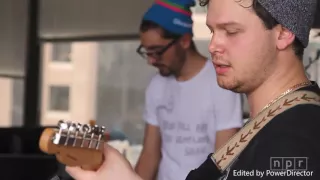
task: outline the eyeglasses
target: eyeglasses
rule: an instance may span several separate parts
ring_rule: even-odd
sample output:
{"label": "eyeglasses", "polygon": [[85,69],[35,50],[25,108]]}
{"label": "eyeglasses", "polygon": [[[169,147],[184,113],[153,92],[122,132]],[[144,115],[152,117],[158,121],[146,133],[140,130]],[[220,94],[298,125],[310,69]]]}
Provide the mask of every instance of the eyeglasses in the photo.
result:
{"label": "eyeglasses", "polygon": [[148,50],[147,50],[141,45],[138,47],[136,51],[142,58],[147,59],[149,57],[151,57],[157,59],[157,60],[161,58],[162,54],[166,52],[171,46],[177,42],[179,38],[173,40],[165,46],[163,47],[161,47],[161,49],[157,51],[148,52]]}

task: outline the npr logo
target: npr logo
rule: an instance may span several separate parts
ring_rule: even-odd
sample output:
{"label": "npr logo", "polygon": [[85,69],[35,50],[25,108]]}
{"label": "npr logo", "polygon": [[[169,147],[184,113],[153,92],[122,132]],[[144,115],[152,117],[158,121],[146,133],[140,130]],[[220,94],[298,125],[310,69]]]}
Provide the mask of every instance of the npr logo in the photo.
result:
{"label": "npr logo", "polygon": [[271,157],[270,162],[270,170],[307,170],[307,163],[308,158],[306,157]]}

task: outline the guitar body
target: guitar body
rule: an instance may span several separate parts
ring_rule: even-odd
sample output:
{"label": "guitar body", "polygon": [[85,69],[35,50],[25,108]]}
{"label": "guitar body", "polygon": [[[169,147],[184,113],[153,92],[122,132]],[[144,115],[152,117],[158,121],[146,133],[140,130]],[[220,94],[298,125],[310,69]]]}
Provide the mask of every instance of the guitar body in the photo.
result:
{"label": "guitar body", "polygon": [[221,173],[220,169],[218,168],[211,158],[212,154],[209,154],[209,155],[205,161],[196,169],[191,171],[190,172],[187,177],[186,180],[222,180],[225,176],[225,174]]}
{"label": "guitar body", "polygon": [[95,125],[85,124],[84,125],[76,123],[60,121],[57,129],[49,128],[45,129],[42,134],[39,141],[39,146],[42,152],[49,154],[55,155],[59,162],[68,166],[79,166],[86,170],[96,170],[100,167],[103,162],[104,134],[104,127],[100,127]]}

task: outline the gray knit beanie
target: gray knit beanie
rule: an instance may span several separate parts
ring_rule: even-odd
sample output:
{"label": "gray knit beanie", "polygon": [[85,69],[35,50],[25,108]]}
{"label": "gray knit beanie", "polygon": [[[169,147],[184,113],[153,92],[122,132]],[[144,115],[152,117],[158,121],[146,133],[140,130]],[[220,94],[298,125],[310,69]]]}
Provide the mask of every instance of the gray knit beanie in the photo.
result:
{"label": "gray knit beanie", "polygon": [[316,11],[317,4],[317,0],[257,0],[279,23],[288,29],[293,33],[294,33],[297,38],[302,44],[305,47],[307,47],[309,42],[309,34],[312,27]]}

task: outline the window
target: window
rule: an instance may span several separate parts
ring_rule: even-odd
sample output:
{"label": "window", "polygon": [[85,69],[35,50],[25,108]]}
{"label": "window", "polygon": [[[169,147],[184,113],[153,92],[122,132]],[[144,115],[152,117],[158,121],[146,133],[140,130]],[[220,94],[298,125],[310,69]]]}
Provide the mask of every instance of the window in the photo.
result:
{"label": "window", "polygon": [[49,89],[49,98],[50,96],[49,105],[49,110],[56,111],[68,111],[69,109],[69,87],[67,86],[51,86]]}
{"label": "window", "polygon": [[9,126],[17,127],[22,125],[23,123],[23,104],[24,98],[23,100],[24,90],[24,79],[16,78],[0,77],[0,84],[1,88],[0,91],[1,95],[0,108],[1,109],[0,118],[1,119],[0,124],[1,127],[11,127]]}
{"label": "window", "polygon": [[135,40],[130,41],[107,41],[99,43],[99,55],[97,69],[97,83],[96,114],[97,122],[106,126],[109,131],[115,132],[116,136],[121,136],[121,134],[125,134],[133,144],[141,143],[143,139],[144,126],[144,122],[142,119],[142,114],[144,106],[144,92],[151,78],[155,73],[157,69],[148,66],[146,60],[142,58],[136,53],[136,49],[139,45],[141,41]]}
{"label": "window", "polygon": [[197,1],[196,6],[192,7],[192,12],[196,14],[205,14],[207,11],[207,7],[206,6],[204,7],[200,6],[200,5]]}
{"label": "window", "polygon": [[52,53],[52,61],[59,62],[69,62],[71,61],[70,57],[71,51],[71,43],[67,42],[62,42],[64,43],[55,43],[53,44]]}
{"label": "window", "polygon": [[12,79],[12,105],[12,125],[15,126],[21,126],[23,123],[23,109],[24,95],[24,80],[22,79]]}
{"label": "window", "polygon": [[[113,132],[115,137],[123,138],[123,136],[129,139],[131,144],[141,144],[143,141],[144,126],[145,124],[142,118],[142,114],[144,109],[144,104],[145,90],[152,77],[157,71],[155,68],[148,65],[145,59],[141,58],[136,52],[136,48],[141,44],[138,40],[124,40],[120,41],[102,41],[96,42],[92,51],[97,55],[86,57],[91,61],[82,61],[87,63],[81,64],[80,59],[74,70],[74,74],[69,77],[77,77],[70,79],[73,90],[71,95],[71,87],[65,86],[51,86],[49,95],[50,101],[49,110],[62,111],[69,111],[71,120],[77,121],[74,115],[81,116],[85,115],[87,109],[94,108],[94,114],[92,118],[96,120],[97,124],[106,126],[108,132]],[[210,58],[210,54],[208,51],[208,47],[210,40],[199,40],[195,39],[195,43],[198,50],[204,55]],[[73,42],[74,46],[73,55],[82,57],[83,45],[78,50],[77,47],[86,42]],[[243,107],[244,115],[247,116],[249,111],[245,95],[243,97]],[[93,104],[80,103],[76,103],[78,98],[82,98],[90,103],[93,98]],[[86,93],[89,95],[82,95],[85,88],[92,88],[92,93]],[[74,85],[81,80],[86,82],[76,86]],[[88,74],[94,74],[93,77],[83,74],[85,70]],[[88,62],[97,64],[89,68]],[[69,96],[73,97],[71,102]],[[71,112],[71,105],[74,112]],[[81,106],[80,110],[76,108]],[[311,46],[307,48],[311,50]],[[96,83],[89,84],[94,81]],[[89,47],[89,44],[84,47]]]}

